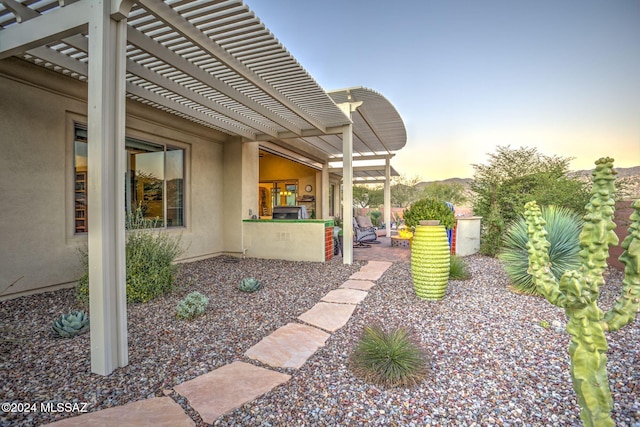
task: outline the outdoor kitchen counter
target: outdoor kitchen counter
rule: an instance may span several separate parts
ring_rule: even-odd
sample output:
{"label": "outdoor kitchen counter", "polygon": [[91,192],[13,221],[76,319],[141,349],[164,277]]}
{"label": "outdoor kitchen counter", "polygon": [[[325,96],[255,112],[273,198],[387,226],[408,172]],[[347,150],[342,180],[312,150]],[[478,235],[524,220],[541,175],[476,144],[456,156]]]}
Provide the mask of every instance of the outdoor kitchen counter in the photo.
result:
{"label": "outdoor kitchen counter", "polygon": [[307,261],[324,262],[330,260],[333,256],[333,230],[334,222],[330,219],[280,219],[276,220],[268,219],[243,220],[244,249],[247,257],[273,259],[281,259],[295,261]]}

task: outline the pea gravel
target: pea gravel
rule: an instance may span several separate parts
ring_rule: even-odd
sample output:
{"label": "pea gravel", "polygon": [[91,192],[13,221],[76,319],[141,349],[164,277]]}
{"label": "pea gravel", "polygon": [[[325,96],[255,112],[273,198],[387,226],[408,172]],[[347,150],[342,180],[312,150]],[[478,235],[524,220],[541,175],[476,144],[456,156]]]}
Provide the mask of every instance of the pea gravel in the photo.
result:
{"label": "pea gravel", "polygon": [[[563,311],[540,298],[517,295],[507,289],[508,281],[498,260],[479,256],[466,257],[473,278],[466,281],[450,281],[445,300],[437,302],[418,300],[413,291],[408,263],[395,263],[374,286],[345,327],[332,334],[326,344],[300,369],[277,369],[293,376],[288,382],[217,420],[215,426],[348,426],[370,425],[425,426],[580,426],[579,411],[569,373],[568,342]],[[87,402],[90,412],[166,394],[181,404],[198,425],[205,425],[185,399],[170,390],[173,386],[237,360],[261,365],[244,357],[244,352],[263,337],[290,322],[317,303],[329,290],[337,288],[364,264],[344,266],[339,258],[325,264],[247,259],[234,262],[231,258],[221,257],[183,264],[177,292],[146,304],[129,306],[129,365],[105,377],[90,373],[89,333],[70,339],[54,339],[50,334],[50,324],[58,314],[83,307],[77,303],[71,290],[63,290],[0,302],[0,328],[3,337],[16,340],[0,342],[0,402]],[[375,323],[410,326],[431,359],[431,375],[417,387],[386,389],[363,382],[350,372],[348,358],[365,325]],[[613,416],[617,426],[640,427],[640,319],[620,331],[609,334],[608,372],[615,405]],[[191,322],[176,319],[177,302],[195,290],[211,298],[206,314]],[[0,414],[0,425],[37,425],[65,418],[70,414],[37,412]],[[622,274],[614,270],[607,272],[607,285],[602,289],[600,306],[607,309],[619,293]],[[241,278],[253,276],[264,282],[264,289],[249,295],[236,289]]]}

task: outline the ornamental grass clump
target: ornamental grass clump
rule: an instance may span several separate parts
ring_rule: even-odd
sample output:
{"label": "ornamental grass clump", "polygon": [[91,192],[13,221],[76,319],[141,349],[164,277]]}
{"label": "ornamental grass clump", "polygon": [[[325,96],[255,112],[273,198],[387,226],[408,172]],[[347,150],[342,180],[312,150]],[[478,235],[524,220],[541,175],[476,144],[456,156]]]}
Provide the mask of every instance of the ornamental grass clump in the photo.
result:
{"label": "ornamental grass clump", "polygon": [[180,301],[177,307],[177,318],[182,319],[191,320],[205,312],[209,303],[209,298],[202,294],[196,291],[194,291],[186,296],[185,298]]}
{"label": "ornamental grass clump", "polygon": [[449,279],[454,280],[467,280],[471,277],[467,267],[466,263],[462,257],[454,255],[450,255],[450,266]]}
{"label": "ornamental grass clump", "polygon": [[[559,279],[565,271],[576,269],[581,265],[579,255],[580,247],[579,237],[583,224],[582,217],[569,208],[550,206],[542,207],[541,214],[546,223],[547,239],[549,243],[549,253],[550,269],[555,278]],[[527,224],[523,215],[513,222],[504,235],[502,241],[502,247],[497,257],[503,262],[505,270],[511,281],[511,289],[517,293],[529,295],[540,295],[536,288],[529,270],[527,243],[529,239],[527,233]]]}
{"label": "ornamental grass clump", "polygon": [[407,329],[400,327],[387,331],[380,325],[366,326],[360,341],[351,356],[350,362],[354,374],[366,380],[385,387],[403,387],[416,385],[424,379],[430,370],[427,356],[423,349],[418,345],[417,341]]}

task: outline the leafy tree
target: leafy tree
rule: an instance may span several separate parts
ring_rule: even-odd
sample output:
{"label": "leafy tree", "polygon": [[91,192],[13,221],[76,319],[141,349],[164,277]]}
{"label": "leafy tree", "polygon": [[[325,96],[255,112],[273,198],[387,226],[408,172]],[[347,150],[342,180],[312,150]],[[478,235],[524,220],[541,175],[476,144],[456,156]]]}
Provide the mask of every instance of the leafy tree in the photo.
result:
{"label": "leafy tree", "polygon": [[362,208],[371,207],[378,207],[384,203],[384,192],[383,188],[379,187],[374,187],[370,188],[363,185],[353,185],[353,199],[354,205]]}
{"label": "leafy tree", "polygon": [[465,189],[464,185],[457,183],[448,183],[437,182],[433,183],[430,183],[425,186],[422,191],[421,197],[426,198],[431,198],[443,201],[451,202],[455,205],[460,205],[467,201],[467,198],[464,193]]}
{"label": "leafy tree", "polygon": [[380,186],[377,186],[370,189],[369,194],[369,208],[376,208],[384,204],[384,188]]}
{"label": "leafy tree", "polygon": [[481,253],[494,257],[499,247],[505,227],[524,212],[524,204],[536,199],[540,205],[554,205],[568,208],[580,213],[590,197],[586,185],[577,179],[568,177],[570,158],[555,156],[549,156],[539,153],[536,148],[521,147],[515,150],[507,146],[497,146],[497,152],[489,155],[489,163],[485,165],[474,164],[475,173],[471,188],[477,194],[474,203],[474,214],[484,217],[481,233]]}
{"label": "leafy tree", "polygon": [[352,190],[353,194],[353,204],[359,207],[366,208],[369,204],[369,190],[367,187],[359,185],[354,185]]}
{"label": "leafy tree", "polygon": [[392,206],[405,208],[410,204],[420,198],[419,189],[415,186],[421,181],[420,177],[416,176],[410,178],[404,175],[393,178],[390,190],[391,194],[391,202]]}

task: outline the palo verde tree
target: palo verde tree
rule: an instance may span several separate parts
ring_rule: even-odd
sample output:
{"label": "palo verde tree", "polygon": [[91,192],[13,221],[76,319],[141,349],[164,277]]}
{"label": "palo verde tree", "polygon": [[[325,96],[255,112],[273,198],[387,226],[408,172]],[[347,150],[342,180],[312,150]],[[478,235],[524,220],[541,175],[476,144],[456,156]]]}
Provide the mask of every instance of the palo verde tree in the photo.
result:
{"label": "palo verde tree", "polygon": [[458,205],[466,202],[465,189],[464,185],[458,182],[444,183],[446,182],[433,182],[425,185],[422,191],[422,198],[429,198],[447,201],[455,205]]}
{"label": "palo verde tree", "polygon": [[543,155],[534,148],[521,147],[515,150],[507,146],[499,146],[496,153],[489,155],[489,164],[473,164],[475,171],[471,188],[475,195],[473,209],[475,215],[484,217],[481,233],[481,253],[491,256],[495,256],[500,246],[502,236],[509,224],[523,213],[523,207],[526,202],[536,200],[542,205],[554,205],[580,211],[587,202],[589,197],[585,184],[579,180],[568,177],[570,158]]}
{"label": "palo verde tree", "polygon": [[569,348],[573,384],[581,409],[580,416],[585,426],[609,427],[614,425],[611,415],[613,401],[609,386],[606,366],[608,346],[605,331],[615,331],[634,321],[640,302],[640,200],[634,201],[629,234],[622,243],[623,253],[618,259],[625,264],[625,275],[621,294],[609,311],[604,313],[597,304],[600,288],[604,284],[603,273],[605,269],[609,246],[618,244],[618,238],[614,231],[614,183],[613,158],[602,158],[597,161],[593,176],[592,196],[586,207],[583,229],[579,237],[581,266],[575,270],[566,271],[558,281],[551,272],[548,251],[550,245],[546,238],[545,222],[536,201],[528,202],[525,206],[525,216],[528,228],[529,269],[538,292],[551,303],[564,309],[568,319],[566,330],[572,336]]}

